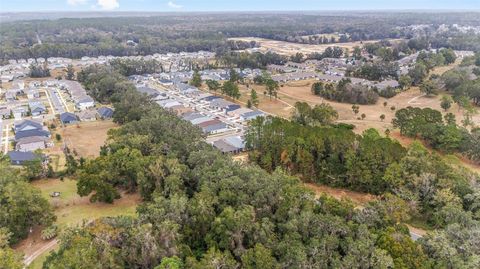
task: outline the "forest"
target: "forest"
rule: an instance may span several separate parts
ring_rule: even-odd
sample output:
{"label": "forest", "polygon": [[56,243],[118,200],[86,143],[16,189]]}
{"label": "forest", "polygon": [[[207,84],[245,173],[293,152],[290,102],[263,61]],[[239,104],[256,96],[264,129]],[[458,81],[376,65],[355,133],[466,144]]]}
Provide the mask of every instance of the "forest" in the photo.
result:
{"label": "forest", "polygon": [[431,13],[418,14],[414,12],[390,13],[352,12],[329,12],[306,14],[295,13],[277,14],[273,13],[251,14],[235,13],[226,15],[205,13],[197,14],[162,14],[145,17],[66,18],[51,20],[33,20],[29,21],[1,22],[0,59],[4,61],[10,59],[59,57],[78,58],[85,56],[94,57],[104,55],[123,56],[185,51],[189,52],[202,50],[213,51],[222,51],[257,46],[250,43],[240,44],[226,41],[231,37],[259,37],[292,42],[309,43],[319,43],[318,39],[303,37],[319,34],[342,33],[343,39],[338,41],[356,41],[393,38],[427,38],[435,48],[444,47],[467,50],[478,50],[478,35],[471,35],[454,32],[450,35],[436,34],[434,29],[429,32],[417,34],[404,26],[414,24],[427,24],[438,25],[442,23],[478,26],[480,22],[476,13],[443,13],[439,14]]}

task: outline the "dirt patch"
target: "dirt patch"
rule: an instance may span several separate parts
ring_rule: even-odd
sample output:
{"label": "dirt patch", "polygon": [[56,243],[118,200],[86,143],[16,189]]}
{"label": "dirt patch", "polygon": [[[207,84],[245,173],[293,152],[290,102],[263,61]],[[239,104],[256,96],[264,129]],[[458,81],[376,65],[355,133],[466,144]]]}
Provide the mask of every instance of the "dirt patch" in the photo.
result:
{"label": "dirt patch", "polygon": [[323,185],[321,185],[310,183],[303,183],[307,188],[315,192],[316,197],[320,197],[323,194],[327,194],[339,200],[344,199],[350,199],[354,204],[358,206],[362,206],[369,202],[377,198],[375,195],[365,193],[357,192],[341,188],[334,188]]}
{"label": "dirt patch", "polygon": [[[316,45],[295,43],[261,38],[251,37],[240,37],[238,38],[232,38],[229,40],[237,40],[249,42],[254,41],[260,44],[259,50],[265,53],[269,51],[273,51],[279,54],[286,55],[294,55],[299,52],[305,55],[317,52],[322,53],[326,48],[335,46],[350,50],[350,51],[356,46],[362,47],[365,44],[378,42],[379,40],[362,41],[354,42],[339,43],[323,44]],[[402,39],[392,39],[388,41],[397,42]]]}
{"label": "dirt patch", "polygon": [[99,156],[100,149],[105,143],[108,137],[107,132],[111,129],[119,126],[111,121],[95,121],[93,122],[85,122],[60,128],[58,130],[62,137],[62,141],[71,149],[75,151],[79,156],[87,158],[93,158]]}

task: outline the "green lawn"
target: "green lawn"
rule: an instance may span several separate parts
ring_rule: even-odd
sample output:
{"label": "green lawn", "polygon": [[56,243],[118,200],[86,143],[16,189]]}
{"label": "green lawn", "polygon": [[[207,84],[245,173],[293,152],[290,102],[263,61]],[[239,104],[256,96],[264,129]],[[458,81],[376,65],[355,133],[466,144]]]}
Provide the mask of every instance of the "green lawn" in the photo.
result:
{"label": "green lawn", "polygon": [[[79,225],[85,220],[92,220],[103,217],[125,215],[132,216],[136,215],[136,206],[140,203],[140,198],[138,194],[123,194],[121,199],[116,200],[114,204],[94,203],[90,203],[88,197],[80,197],[76,192],[76,180],[66,179],[62,181],[58,179],[35,180],[32,184],[36,187],[41,190],[43,196],[50,201],[54,208],[57,217],[56,224],[62,229],[71,226]],[[47,256],[50,254],[46,252],[34,260],[28,269],[40,269]],[[61,192],[60,197],[53,198],[49,196],[53,192]]]}
{"label": "green lawn", "polygon": [[[76,180],[66,179],[62,181],[58,179],[48,179],[36,181],[33,184],[42,191],[42,193],[53,205],[57,219],[56,224],[62,227],[79,224],[84,220],[91,220],[102,217],[124,215],[136,215],[136,207],[140,200],[138,195],[134,194],[124,194],[121,199],[116,200],[114,204],[96,203],[90,203],[88,197],[80,197],[76,192]],[[49,195],[54,192],[61,192],[60,197],[53,198]]]}

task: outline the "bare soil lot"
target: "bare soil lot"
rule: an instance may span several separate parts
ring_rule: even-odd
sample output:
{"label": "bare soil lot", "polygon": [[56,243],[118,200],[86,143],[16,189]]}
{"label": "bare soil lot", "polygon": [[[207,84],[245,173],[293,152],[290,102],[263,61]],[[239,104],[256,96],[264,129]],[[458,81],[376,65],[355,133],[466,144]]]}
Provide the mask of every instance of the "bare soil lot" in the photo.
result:
{"label": "bare soil lot", "polygon": [[[232,38],[229,40],[237,40],[249,42],[254,41],[260,43],[260,51],[262,52],[273,51],[279,54],[286,55],[293,55],[299,52],[305,54],[310,54],[316,52],[321,53],[328,47],[336,46],[345,49],[352,50],[356,46],[362,46],[365,44],[378,42],[379,40],[362,41],[354,42],[339,43],[325,44],[316,45],[295,43],[261,38],[251,37],[241,37],[239,38]],[[391,42],[399,41],[401,39],[392,39]]]}
{"label": "bare soil lot", "polygon": [[90,158],[99,156],[100,149],[105,143],[108,137],[107,132],[111,129],[119,126],[111,121],[94,121],[92,122],[84,122],[77,124],[67,126],[59,129],[58,131],[61,135],[63,140],[68,146],[71,149],[77,152],[79,156],[87,158],[88,157]]}
{"label": "bare soil lot", "polygon": [[370,194],[357,192],[346,189],[329,187],[324,185],[320,185],[311,183],[304,183],[304,186],[313,191],[314,191],[316,197],[320,197],[323,194],[327,194],[339,200],[343,199],[347,199],[351,200],[354,204],[358,206],[362,206],[371,201],[372,201],[378,197]]}

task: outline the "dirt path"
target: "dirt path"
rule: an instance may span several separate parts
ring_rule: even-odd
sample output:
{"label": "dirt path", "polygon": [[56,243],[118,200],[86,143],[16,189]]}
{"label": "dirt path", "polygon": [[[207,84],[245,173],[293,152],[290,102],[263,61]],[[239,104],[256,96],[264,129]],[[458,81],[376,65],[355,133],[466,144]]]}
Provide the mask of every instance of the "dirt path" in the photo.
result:
{"label": "dirt path", "polygon": [[407,102],[409,104],[416,104],[420,105],[422,103],[417,103],[417,100],[420,98],[425,96],[427,94],[421,94],[421,95],[414,97]]}
{"label": "dirt path", "polygon": [[335,188],[327,186],[310,183],[304,183],[304,186],[314,191],[317,198],[323,194],[327,194],[339,200],[344,199],[349,199],[358,206],[363,206],[369,202],[377,198],[375,195],[364,193],[352,191],[347,189],[339,188]]}
{"label": "dirt path", "polygon": [[26,266],[30,265],[33,261],[44,253],[53,249],[58,244],[58,240],[56,239],[54,239],[50,241],[45,241],[44,244],[41,245],[40,244],[38,249],[29,255],[26,255],[24,259],[24,263]]}

